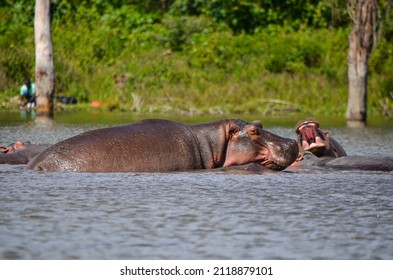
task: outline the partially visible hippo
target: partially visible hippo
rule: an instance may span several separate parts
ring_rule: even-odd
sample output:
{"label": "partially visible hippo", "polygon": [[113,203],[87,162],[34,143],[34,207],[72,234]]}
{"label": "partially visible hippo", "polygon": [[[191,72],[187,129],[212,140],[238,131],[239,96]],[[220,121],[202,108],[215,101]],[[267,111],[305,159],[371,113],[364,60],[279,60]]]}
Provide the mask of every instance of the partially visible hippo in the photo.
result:
{"label": "partially visible hippo", "polygon": [[309,118],[303,121],[299,121],[296,127],[297,140],[299,149],[299,154],[301,154],[305,151],[311,152],[319,157],[325,156],[336,157],[334,158],[342,157],[347,155],[345,151],[341,145],[334,139],[330,136],[330,132],[324,132],[320,127],[319,123],[315,119]]}
{"label": "partially visible hippo", "polygon": [[385,156],[346,156],[337,158],[333,157],[318,157],[312,153],[307,151],[303,153],[302,163],[297,166],[304,167],[319,167],[336,169],[345,170],[358,170],[381,171],[393,171],[393,157]]}
{"label": "partially visible hippo", "polygon": [[297,141],[280,137],[264,130],[260,122],[249,123],[238,119],[226,119],[203,124],[189,125],[165,120],[151,119],[142,121],[129,125],[106,128],[89,131],[57,143],[38,155],[28,163],[27,168],[32,170],[53,171],[100,172],[159,172],[217,168],[250,163],[254,162],[273,170],[283,170],[296,160],[298,153]]}
{"label": "partially visible hippo", "polygon": [[18,141],[7,146],[0,146],[0,164],[25,164],[31,160],[35,156],[43,151],[51,145],[49,144],[33,144],[29,141],[25,142]]}
{"label": "partially visible hippo", "polygon": [[371,156],[348,156],[343,148],[336,140],[331,137],[329,132],[325,132],[321,129],[319,123],[315,120],[310,118],[303,121],[299,121],[296,127],[296,132],[298,137],[297,141],[299,149],[299,155],[296,161],[291,165],[294,167],[305,167],[328,168],[345,170],[354,169],[360,170],[393,171],[393,157]]}
{"label": "partially visible hippo", "polygon": [[4,154],[12,154],[19,150],[21,150],[25,149],[26,144],[31,144],[30,143],[29,141],[25,143],[21,142],[22,141],[17,141],[17,142],[10,144],[7,146],[0,146],[0,152]]}

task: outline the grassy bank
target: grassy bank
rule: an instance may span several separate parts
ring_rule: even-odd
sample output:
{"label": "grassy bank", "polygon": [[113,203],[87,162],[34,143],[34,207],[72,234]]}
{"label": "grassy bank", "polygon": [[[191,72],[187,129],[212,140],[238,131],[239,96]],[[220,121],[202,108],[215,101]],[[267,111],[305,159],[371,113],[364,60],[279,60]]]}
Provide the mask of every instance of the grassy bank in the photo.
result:
{"label": "grassy bank", "polygon": [[[234,34],[227,26],[215,23],[205,17],[167,17],[158,22],[153,18],[145,18],[143,23],[129,23],[128,29],[123,27],[125,23],[110,17],[89,17],[87,11],[80,11],[81,16],[75,20],[54,21],[52,26],[56,75],[56,94],[78,98],[79,105],[70,107],[59,104],[58,108],[77,110],[87,110],[91,101],[97,100],[104,104],[103,110],[145,113],[171,113],[191,115],[258,114],[265,116],[298,114],[305,115],[344,116],[347,102],[347,53],[349,28],[323,28],[317,29],[306,27],[295,30],[286,27],[272,26],[252,34]],[[4,33],[0,40],[0,54],[2,58],[0,72],[0,97],[2,110],[18,110],[12,99],[17,93],[25,75],[34,76],[34,36],[32,27],[16,26]],[[390,42],[382,37],[371,58],[370,65],[368,115],[393,117],[393,48]]]}

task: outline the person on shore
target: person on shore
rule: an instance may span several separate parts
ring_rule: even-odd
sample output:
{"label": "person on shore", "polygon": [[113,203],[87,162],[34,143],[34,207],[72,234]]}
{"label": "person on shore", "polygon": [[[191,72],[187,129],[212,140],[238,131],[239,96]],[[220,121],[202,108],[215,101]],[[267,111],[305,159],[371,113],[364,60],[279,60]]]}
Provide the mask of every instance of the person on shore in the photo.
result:
{"label": "person on shore", "polygon": [[25,78],[25,83],[21,86],[20,91],[21,104],[20,108],[30,110],[35,108],[36,104],[35,88],[35,84],[31,82],[29,78]]}

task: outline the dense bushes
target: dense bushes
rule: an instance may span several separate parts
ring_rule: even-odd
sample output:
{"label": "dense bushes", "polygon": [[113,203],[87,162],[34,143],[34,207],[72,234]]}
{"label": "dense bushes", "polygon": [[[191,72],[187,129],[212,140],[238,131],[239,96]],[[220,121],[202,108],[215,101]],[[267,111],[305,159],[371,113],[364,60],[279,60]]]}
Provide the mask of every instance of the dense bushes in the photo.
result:
{"label": "dense bushes", "polygon": [[[333,5],[338,1],[301,1],[303,6],[296,6],[297,1],[284,1],[295,10],[288,9],[277,1],[221,1],[217,0],[133,1],[134,5],[124,5],[127,1],[70,1],[58,1],[53,15],[52,32],[54,48],[56,83],[56,94],[75,97],[82,102],[98,100],[106,104],[108,109],[144,112],[177,112],[189,114],[206,113],[261,113],[267,115],[279,112],[301,112],[305,114],[327,114],[344,115],[347,95],[346,60],[350,27],[341,7]],[[0,10],[2,24],[0,31],[0,96],[3,100],[14,96],[26,75],[34,76],[34,39],[30,1],[9,1]],[[387,108],[386,115],[392,106],[393,59],[389,25],[387,23],[380,40],[370,62],[369,100],[371,113],[380,114],[385,112],[380,108]],[[115,74],[123,74],[124,81],[115,86]],[[27,7],[23,18],[21,5]]]}

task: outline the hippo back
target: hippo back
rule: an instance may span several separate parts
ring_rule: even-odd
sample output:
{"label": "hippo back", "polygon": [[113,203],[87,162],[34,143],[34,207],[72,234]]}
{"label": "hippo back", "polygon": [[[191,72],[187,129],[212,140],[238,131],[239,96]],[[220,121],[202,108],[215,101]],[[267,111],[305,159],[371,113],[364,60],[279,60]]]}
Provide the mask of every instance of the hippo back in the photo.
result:
{"label": "hippo back", "polygon": [[204,168],[199,151],[189,126],[179,123],[163,120],[145,120],[133,124],[94,130],[78,135],[55,144],[31,160],[27,166],[28,169],[50,171],[108,172],[153,171],[171,171]]}

